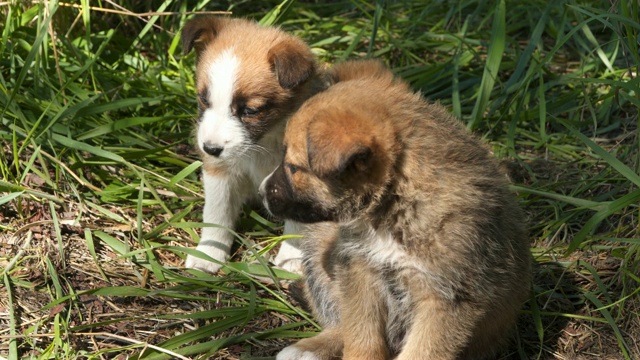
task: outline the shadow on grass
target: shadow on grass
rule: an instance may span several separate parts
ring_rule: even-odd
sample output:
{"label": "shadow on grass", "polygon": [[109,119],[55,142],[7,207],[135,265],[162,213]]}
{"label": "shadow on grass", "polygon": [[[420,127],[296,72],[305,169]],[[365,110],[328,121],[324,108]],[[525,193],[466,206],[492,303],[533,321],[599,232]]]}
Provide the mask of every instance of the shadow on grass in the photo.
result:
{"label": "shadow on grass", "polygon": [[556,262],[534,263],[534,274],[533,297],[523,306],[523,311],[518,320],[517,333],[511,346],[499,359],[556,359],[558,354],[567,353],[566,347],[571,345],[566,342],[570,314],[577,314],[584,305],[583,302],[578,300],[580,291],[575,274],[562,264]]}

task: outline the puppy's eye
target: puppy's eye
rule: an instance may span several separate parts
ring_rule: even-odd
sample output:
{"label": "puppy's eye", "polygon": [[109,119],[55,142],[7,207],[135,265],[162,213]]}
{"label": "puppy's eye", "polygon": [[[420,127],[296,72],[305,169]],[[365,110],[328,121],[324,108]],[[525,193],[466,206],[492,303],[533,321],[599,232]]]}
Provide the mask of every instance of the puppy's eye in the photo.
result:
{"label": "puppy's eye", "polygon": [[292,176],[294,174],[300,169],[298,167],[292,164],[287,164],[287,167]]}
{"label": "puppy's eye", "polygon": [[198,99],[201,105],[205,108],[211,107],[208,99],[208,93],[209,92],[205,91],[203,92],[198,93]]}
{"label": "puppy's eye", "polygon": [[260,111],[261,110],[257,108],[249,107],[246,106],[242,108],[241,115],[243,117],[249,117],[257,115]]}

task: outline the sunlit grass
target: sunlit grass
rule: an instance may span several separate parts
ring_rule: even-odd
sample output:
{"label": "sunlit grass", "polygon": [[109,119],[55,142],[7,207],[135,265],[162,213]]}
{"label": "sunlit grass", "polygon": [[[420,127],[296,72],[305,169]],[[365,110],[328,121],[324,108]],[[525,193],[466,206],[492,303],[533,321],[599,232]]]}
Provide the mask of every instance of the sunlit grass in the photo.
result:
{"label": "sunlit grass", "polygon": [[[191,136],[196,114],[193,55],[182,56],[177,34],[192,12],[225,11],[278,25],[306,40],[324,63],[367,57],[381,58],[429,99],[441,102],[489,144],[509,169],[520,201],[530,217],[533,254],[539,264],[532,300],[524,310],[518,338],[505,357],[527,358],[572,357],[581,352],[617,358],[638,358],[640,326],[637,322],[640,255],[638,216],[640,195],[638,115],[640,100],[638,2],[510,2],[373,2],[354,0],[326,4],[288,1],[241,2],[228,8],[216,8],[205,1],[189,2],[170,0],[150,6],[125,1],[118,9],[109,4],[17,3],[0,5],[0,175],[0,325],[0,356],[10,358],[108,358],[123,354],[145,358],[212,358],[269,357],[293,339],[310,336],[318,329],[308,314],[290,302],[287,290],[273,280],[294,278],[289,274],[266,267],[269,252],[281,239],[278,226],[247,207],[238,232],[239,250],[219,277],[181,269],[183,256],[191,252],[201,227],[202,192],[198,176],[201,165],[191,148]],[[572,337],[561,330],[565,325],[577,334]],[[556,342],[566,335],[564,348]]]}

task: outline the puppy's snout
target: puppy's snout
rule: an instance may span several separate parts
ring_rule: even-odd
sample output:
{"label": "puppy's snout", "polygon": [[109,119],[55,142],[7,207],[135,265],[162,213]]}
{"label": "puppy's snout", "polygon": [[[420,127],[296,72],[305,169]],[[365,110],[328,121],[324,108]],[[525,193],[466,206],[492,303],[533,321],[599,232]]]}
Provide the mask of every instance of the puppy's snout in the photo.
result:
{"label": "puppy's snout", "polygon": [[203,151],[208,154],[215,157],[219,157],[222,152],[224,148],[221,146],[214,144],[210,142],[206,142],[204,143],[203,144]]}
{"label": "puppy's snout", "polygon": [[266,204],[271,196],[272,196],[278,192],[277,188],[277,184],[276,184],[272,181],[271,180],[273,173],[272,173],[263,180],[260,186],[258,191],[260,196]]}
{"label": "puppy's snout", "polygon": [[281,184],[279,182],[278,171],[282,169],[279,166],[277,169],[264,179],[259,188],[259,194],[261,197],[264,205],[267,210],[274,215],[278,216],[280,212],[280,208],[282,207],[282,197],[284,194],[282,190]]}

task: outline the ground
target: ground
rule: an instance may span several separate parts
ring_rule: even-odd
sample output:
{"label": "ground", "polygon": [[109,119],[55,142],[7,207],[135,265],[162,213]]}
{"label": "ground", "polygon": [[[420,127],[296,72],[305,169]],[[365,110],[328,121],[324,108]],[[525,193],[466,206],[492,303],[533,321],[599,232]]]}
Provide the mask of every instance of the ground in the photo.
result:
{"label": "ground", "polygon": [[[194,314],[227,307],[239,307],[247,320],[240,326],[230,326],[203,340],[228,339],[244,334],[259,334],[269,330],[294,324],[293,329],[310,333],[317,330],[301,317],[276,310],[261,309],[259,316],[242,309],[247,300],[234,294],[200,287],[180,288],[180,283],[161,281],[151,272],[96,241],[95,248],[96,262],[85,238],[84,227],[98,228],[121,241],[131,241],[133,229],[97,221],[89,211],[80,212],[77,206],[67,206],[68,211],[56,214],[61,232],[56,233],[49,203],[24,199],[22,206],[28,216],[21,219],[11,207],[4,207],[0,215],[1,222],[20,230],[0,235],[0,267],[5,268],[18,255],[18,262],[13,264],[11,295],[5,287],[0,288],[1,354],[8,351],[10,308],[16,318],[17,328],[30,335],[28,340],[18,337],[19,347],[39,355],[57,337],[54,319],[67,323],[70,331],[61,335],[77,353],[100,354],[101,358],[120,358],[156,344],[165,343],[180,334],[188,334],[200,328],[217,324],[227,316],[220,314],[210,318],[193,318]],[[520,319],[514,344],[500,359],[622,359],[618,339],[625,340],[634,359],[640,355],[640,317],[631,315],[640,312],[640,302],[632,283],[626,283],[619,268],[624,260],[614,255],[615,251],[593,249],[577,251],[567,257],[553,251],[552,241],[565,241],[562,233],[556,238],[532,243],[533,254],[537,257],[533,299],[526,304]],[[294,339],[253,336],[251,341],[233,342],[213,354],[215,359],[238,359],[273,356]],[[180,269],[184,260],[173,252],[159,249],[155,251],[156,258],[166,269]],[[189,235],[178,229],[167,229],[176,240],[167,245],[190,246]],[[104,287],[121,287],[116,296],[82,292]],[[235,283],[229,277],[225,285],[239,292],[250,292],[246,281]],[[48,306],[58,292],[80,294],[75,298]],[[584,294],[600,292],[599,298],[614,305],[597,310],[598,298],[588,299]],[[276,300],[271,292],[254,287],[255,295]],[[265,286],[285,297],[289,295],[286,287],[279,290],[267,281]],[[145,290],[125,297],[123,287]],[[541,176],[549,176],[549,166],[539,166]],[[242,260],[245,248],[238,247],[235,259]],[[603,311],[614,319],[617,329],[609,325]],[[163,290],[175,292],[171,296],[153,295]],[[619,299],[626,293],[630,297],[614,303],[610,299]],[[112,208],[113,212],[124,214],[122,209]],[[131,249],[139,248],[138,244],[130,242]],[[126,350],[127,346],[138,344],[134,349]],[[188,292],[188,300],[181,297],[184,292]],[[519,176],[514,169],[512,177]]]}

